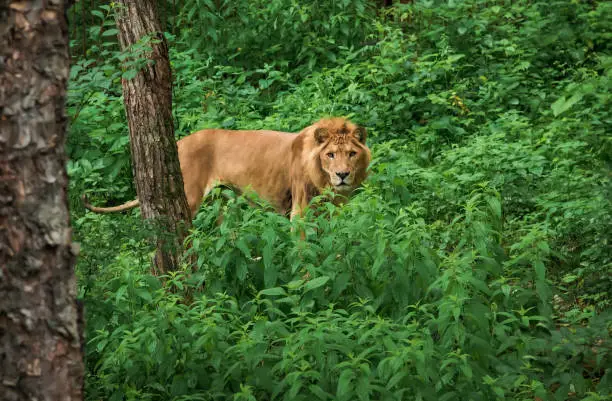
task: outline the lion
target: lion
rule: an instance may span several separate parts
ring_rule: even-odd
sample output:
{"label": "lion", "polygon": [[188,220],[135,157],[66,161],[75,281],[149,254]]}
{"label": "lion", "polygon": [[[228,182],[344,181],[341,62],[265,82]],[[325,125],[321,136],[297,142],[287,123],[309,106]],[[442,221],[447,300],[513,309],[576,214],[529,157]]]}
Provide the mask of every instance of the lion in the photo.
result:
{"label": "lion", "polygon": [[[320,195],[326,188],[331,188],[334,193],[347,197],[366,179],[371,153],[366,143],[366,129],[344,118],[334,117],[319,120],[296,134],[269,130],[240,130],[206,129],[194,133],[177,141],[179,161],[184,183],[184,188],[192,218],[196,215],[205,196],[217,185],[227,186],[239,192],[251,190],[271,204],[278,213],[289,216],[291,220],[302,214],[314,196]],[[89,204],[83,195],[84,206],[93,212],[107,213],[127,210],[139,206],[138,198],[114,207],[96,207]]]}

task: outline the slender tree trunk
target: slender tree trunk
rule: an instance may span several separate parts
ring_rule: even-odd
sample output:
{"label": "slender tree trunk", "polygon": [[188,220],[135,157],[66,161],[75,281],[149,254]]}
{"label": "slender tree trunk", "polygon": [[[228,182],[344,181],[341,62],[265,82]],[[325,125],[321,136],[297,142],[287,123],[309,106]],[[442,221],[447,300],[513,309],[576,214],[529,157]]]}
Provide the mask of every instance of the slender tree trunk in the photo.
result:
{"label": "slender tree trunk", "polygon": [[157,237],[156,273],[163,273],[176,269],[179,265],[183,242],[191,221],[191,217],[184,191],[175,138],[172,115],[172,82],[167,45],[162,32],[154,1],[148,0],[120,0],[121,9],[118,11],[117,22],[121,47],[125,51],[148,35],[152,40],[148,44],[153,50],[146,56],[153,61],[139,70],[135,78],[122,80],[124,98],[129,127],[131,151],[136,189],[143,218],[159,222],[158,227],[165,227],[167,236]]}
{"label": "slender tree trunk", "polygon": [[87,28],[86,9],[85,0],[80,0],[81,14],[82,37],[82,57],[86,59],[87,41]]}
{"label": "slender tree trunk", "polygon": [[69,65],[67,7],[66,1],[22,1],[0,0],[0,387],[0,398],[4,401],[31,400],[82,400],[83,367],[80,332],[79,311],[76,302],[76,283],[73,269],[76,251],[72,246],[67,194],[66,156],[64,150],[66,125],[65,102]]}

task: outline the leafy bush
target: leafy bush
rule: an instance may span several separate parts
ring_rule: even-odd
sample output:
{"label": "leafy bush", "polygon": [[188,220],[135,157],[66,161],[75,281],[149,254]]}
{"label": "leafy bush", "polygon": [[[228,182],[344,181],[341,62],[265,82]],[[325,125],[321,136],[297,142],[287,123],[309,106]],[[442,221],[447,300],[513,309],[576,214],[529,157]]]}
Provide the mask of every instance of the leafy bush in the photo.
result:
{"label": "leafy bush", "polygon": [[211,55],[221,65],[229,64],[250,69],[254,66],[262,68],[265,63],[307,74],[312,68],[321,64],[336,63],[336,52],[341,48],[361,45],[371,30],[375,11],[372,2],[362,0],[322,2],[302,2],[294,0],[258,0],[245,2],[194,0],[187,0],[178,17],[186,47],[198,49],[201,53]]}
{"label": "leafy bush", "polygon": [[[335,220],[316,220],[317,232],[308,231],[306,244],[288,235],[288,224],[281,217],[240,207],[242,200],[228,202],[221,226],[193,232],[192,245],[201,256],[202,268],[198,274],[170,276],[163,285],[158,278],[135,272],[129,265],[129,252],[108,267],[111,278],[98,287],[89,310],[100,327],[90,341],[88,358],[95,362],[89,386],[92,396],[158,399],[253,397],[257,399],[445,399],[464,398],[477,399],[546,397],[547,388],[559,386],[567,393],[576,388],[583,395],[596,384],[582,376],[583,363],[601,357],[588,371],[593,372],[605,366],[607,356],[598,355],[610,345],[609,325],[604,316],[596,316],[592,325],[608,324],[607,328],[575,335],[553,329],[551,309],[551,287],[544,270],[550,250],[543,233],[533,229],[509,247],[510,254],[505,256],[499,242],[506,236],[489,225],[499,219],[499,199],[485,188],[473,194],[446,234],[461,240],[449,246],[444,235],[434,238],[417,209],[386,209],[380,194],[370,187],[353,203],[329,213],[337,213]],[[604,394],[608,379],[597,387]],[[198,218],[197,224],[213,225]]]}

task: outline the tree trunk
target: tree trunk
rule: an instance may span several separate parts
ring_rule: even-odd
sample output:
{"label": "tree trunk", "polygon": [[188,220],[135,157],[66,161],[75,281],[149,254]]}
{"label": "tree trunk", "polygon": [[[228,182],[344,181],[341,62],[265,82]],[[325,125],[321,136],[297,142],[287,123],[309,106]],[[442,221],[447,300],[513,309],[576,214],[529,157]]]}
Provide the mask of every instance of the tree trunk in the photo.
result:
{"label": "tree trunk", "polygon": [[[123,51],[130,52],[133,45],[146,41],[147,36],[152,39],[146,42],[153,50],[145,55],[151,62],[140,68],[133,79],[122,79],[123,93],[129,127],[131,151],[136,189],[143,218],[158,223],[156,227],[164,228],[166,232],[157,236],[156,273],[163,273],[177,269],[182,253],[182,245],[191,221],[191,217],[184,191],[175,138],[172,116],[172,83],[167,44],[162,32],[154,1],[146,0],[120,0],[120,9],[117,16],[117,25],[119,29],[119,40]],[[126,66],[134,70],[135,57],[143,57],[133,53]]]}
{"label": "tree trunk", "polygon": [[81,332],[83,328],[79,323],[79,309],[76,303],[76,283],[73,269],[76,251],[71,245],[70,219],[66,193],[67,189],[66,158],[64,150],[66,125],[65,106],[66,89],[69,70],[68,32],[65,1],[20,1],[0,0],[0,387],[0,398],[4,401],[29,400],[82,400],[83,365]]}

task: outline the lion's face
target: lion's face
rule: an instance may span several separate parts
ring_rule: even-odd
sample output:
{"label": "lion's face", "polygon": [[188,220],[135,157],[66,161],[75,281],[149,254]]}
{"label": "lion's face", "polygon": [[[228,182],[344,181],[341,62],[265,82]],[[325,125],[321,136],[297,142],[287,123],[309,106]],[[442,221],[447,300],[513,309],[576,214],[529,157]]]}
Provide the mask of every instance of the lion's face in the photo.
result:
{"label": "lion's face", "polygon": [[345,194],[350,192],[360,185],[367,175],[366,170],[370,161],[370,152],[365,144],[366,130],[347,121],[340,124],[331,124],[325,127],[319,127],[314,130],[315,141],[320,147],[318,154],[322,170],[328,184],[338,193]]}

